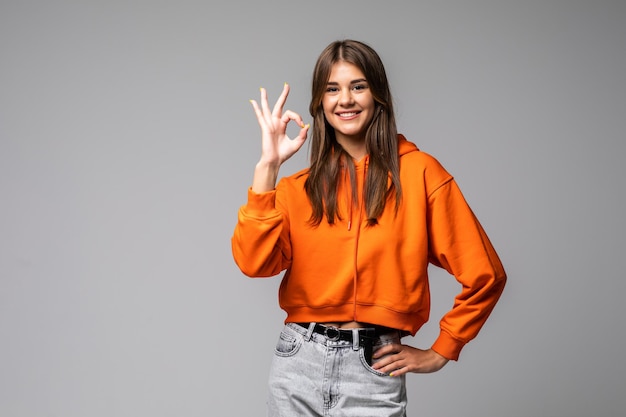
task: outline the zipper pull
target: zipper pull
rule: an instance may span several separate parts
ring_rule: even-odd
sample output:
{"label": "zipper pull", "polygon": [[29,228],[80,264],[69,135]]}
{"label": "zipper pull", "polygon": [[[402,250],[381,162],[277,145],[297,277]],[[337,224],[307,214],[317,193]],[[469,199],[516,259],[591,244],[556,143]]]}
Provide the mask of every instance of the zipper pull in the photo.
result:
{"label": "zipper pull", "polygon": [[351,220],[349,220],[348,223],[348,231],[352,230],[351,229]]}

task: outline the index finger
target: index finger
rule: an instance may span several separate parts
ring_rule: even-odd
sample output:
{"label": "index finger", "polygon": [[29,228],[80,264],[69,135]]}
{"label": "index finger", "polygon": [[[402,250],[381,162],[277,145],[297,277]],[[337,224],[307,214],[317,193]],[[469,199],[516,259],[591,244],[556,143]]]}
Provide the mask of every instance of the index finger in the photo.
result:
{"label": "index finger", "polygon": [[388,344],[384,345],[375,351],[373,357],[375,358],[379,358],[388,354],[396,353],[397,351],[397,347],[398,345],[394,343],[395,344]]}

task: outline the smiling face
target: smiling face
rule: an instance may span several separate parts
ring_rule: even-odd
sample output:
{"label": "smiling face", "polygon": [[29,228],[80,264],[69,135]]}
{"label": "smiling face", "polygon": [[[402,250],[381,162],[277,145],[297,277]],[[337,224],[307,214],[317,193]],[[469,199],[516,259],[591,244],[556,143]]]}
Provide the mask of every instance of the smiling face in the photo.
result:
{"label": "smiling face", "polygon": [[375,110],[375,102],[365,75],[356,65],[343,61],[339,61],[333,64],[325,92],[322,99],[322,105],[325,117],[329,124],[334,128],[336,140],[344,147],[360,143],[365,147],[365,134],[374,116]]}

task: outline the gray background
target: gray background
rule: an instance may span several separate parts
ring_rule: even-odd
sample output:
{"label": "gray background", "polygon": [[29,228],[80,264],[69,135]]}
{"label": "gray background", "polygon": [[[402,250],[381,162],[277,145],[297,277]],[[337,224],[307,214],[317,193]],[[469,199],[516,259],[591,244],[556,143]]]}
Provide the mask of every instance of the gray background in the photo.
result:
{"label": "gray background", "polygon": [[[288,107],[307,116],[310,76],[317,55],[332,40],[347,37],[368,41],[385,60],[396,103],[400,131],[442,162],[456,178],[499,252],[510,278],[502,299],[479,337],[465,348],[459,360],[433,375],[409,375],[410,416],[618,416],[626,411],[626,370],[623,314],[625,241],[624,164],[626,116],[626,1],[250,1],[1,1],[0,6],[0,416],[264,416],[265,384],[273,347],[284,316],[277,306],[276,291],[280,279],[247,279],[235,268],[230,251],[230,237],[259,153],[260,133],[249,102],[263,85],[273,101],[286,81],[293,85]],[[452,277],[432,269],[433,311],[431,322],[409,343],[428,348],[436,336],[438,319],[449,307],[458,288]],[[283,176],[307,165],[306,148],[284,166]]]}

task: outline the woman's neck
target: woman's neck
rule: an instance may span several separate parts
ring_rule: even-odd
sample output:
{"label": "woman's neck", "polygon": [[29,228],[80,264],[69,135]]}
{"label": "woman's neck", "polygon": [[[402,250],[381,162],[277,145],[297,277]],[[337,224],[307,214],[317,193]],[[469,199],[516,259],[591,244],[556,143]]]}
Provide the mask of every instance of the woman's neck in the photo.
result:
{"label": "woman's neck", "polygon": [[367,154],[367,151],[364,138],[360,139],[348,137],[343,136],[342,138],[337,137],[337,141],[343,148],[354,160],[359,161]]}

